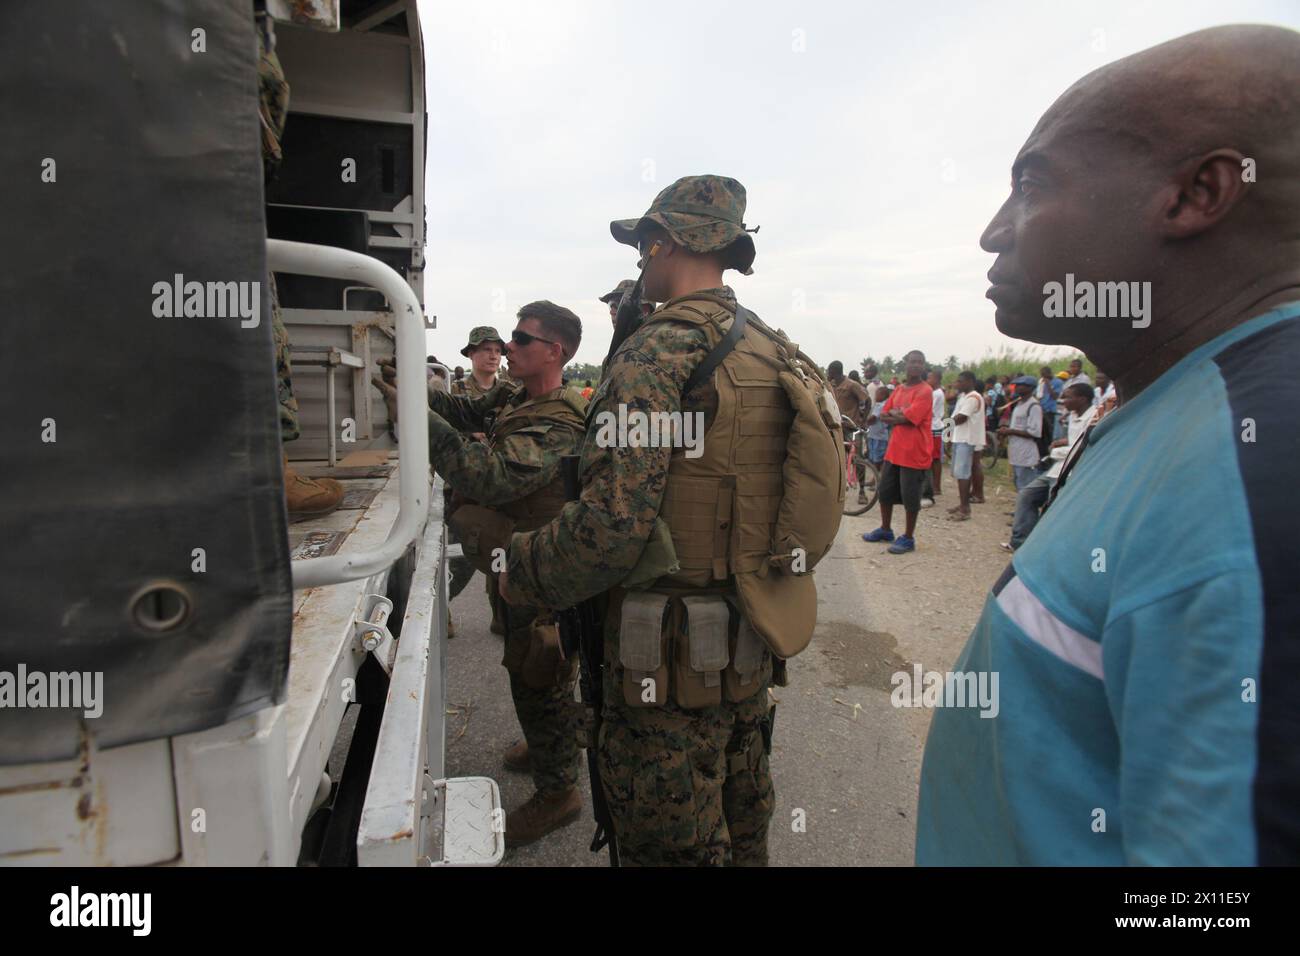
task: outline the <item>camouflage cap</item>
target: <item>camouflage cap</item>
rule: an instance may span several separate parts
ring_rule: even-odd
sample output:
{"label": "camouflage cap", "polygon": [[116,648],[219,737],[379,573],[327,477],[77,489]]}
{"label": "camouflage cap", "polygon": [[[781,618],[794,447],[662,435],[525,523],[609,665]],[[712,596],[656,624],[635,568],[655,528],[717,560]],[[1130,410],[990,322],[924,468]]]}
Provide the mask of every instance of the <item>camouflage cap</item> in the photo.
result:
{"label": "camouflage cap", "polygon": [[472,329],[468,343],[461,351],[462,355],[468,357],[475,348],[484,343],[495,341],[504,349],[505,343],[493,326],[480,326]]}
{"label": "camouflage cap", "polygon": [[733,178],[711,175],[683,177],[661,191],[655,198],[647,212],[639,218],[610,222],[611,235],[620,243],[636,246],[641,232],[650,221],[662,226],[676,242],[695,252],[703,253],[726,249],[729,253],[727,265],[746,275],[752,274],[752,263],[756,254],[753,240],[742,223],[747,199],[744,187]]}
{"label": "camouflage cap", "polygon": [[635,280],[631,279],[626,279],[619,282],[614,289],[599,298],[599,301],[608,304],[614,304],[620,301],[627,292],[632,289],[635,284]]}

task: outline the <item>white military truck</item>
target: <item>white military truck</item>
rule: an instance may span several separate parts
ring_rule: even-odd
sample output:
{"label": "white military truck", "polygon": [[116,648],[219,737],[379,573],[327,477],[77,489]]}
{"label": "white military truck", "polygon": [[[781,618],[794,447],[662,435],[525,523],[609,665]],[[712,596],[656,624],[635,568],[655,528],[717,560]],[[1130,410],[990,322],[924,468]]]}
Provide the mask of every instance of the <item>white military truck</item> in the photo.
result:
{"label": "white military truck", "polygon": [[[432,482],[422,415],[402,415],[396,436],[370,380],[379,358],[396,354],[403,407],[426,404],[423,290],[425,99],[421,33],[415,0],[265,0],[291,93],[280,171],[264,185],[261,164],[254,4],[217,0],[50,4],[23,0],[8,5],[0,55],[8,129],[0,169],[15,188],[8,215],[11,239],[0,292],[9,314],[5,372],[12,393],[3,435],[7,492],[0,508],[0,581],[8,620],[0,631],[0,863],[11,865],[489,865],[502,858],[504,828],[497,785],[488,778],[445,779],[446,547],[439,484]],[[303,436],[282,446],[299,473],[337,478],[347,493],[336,512],[301,521],[285,515],[266,271],[274,271],[291,347]]]}

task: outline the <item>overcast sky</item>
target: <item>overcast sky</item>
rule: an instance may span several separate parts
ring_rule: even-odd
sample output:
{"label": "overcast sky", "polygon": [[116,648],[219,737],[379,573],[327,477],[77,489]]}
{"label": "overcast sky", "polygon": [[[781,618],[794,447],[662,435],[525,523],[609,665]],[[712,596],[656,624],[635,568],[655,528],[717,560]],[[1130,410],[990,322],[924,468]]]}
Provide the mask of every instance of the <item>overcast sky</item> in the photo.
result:
{"label": "overcast sky", "polygon": [[609,344],[608,311],[596,298],[635,272],[636,253],[610,238],[608,221],[641,215],[659,190],[683,174],[715,173],[736,177],[748,190],[747,226],[761,226],[753,275],[725,274],[743,302],[771,324],[782,328],[821,364],[923,349],[931,359],[980,357],[989,348],[1025,346],[996,332],[985,276],[993,257],[979,250],[978,237],[1009,191],[1009,163],[1040,115],[1073,80],[1107,62],[1199,28],[1227,22],[1268,22],[1300,27],[1300,3],[1285,2],[1198,2],[998,3],[718,2],[423,2],[428,98],[426,305],[439,327],[428,334],[430,351],[454,366],[471,326],[490,323],[507,335],[520,304],[548,298],[579,313],[586,333],[576,360],[600,362]]}

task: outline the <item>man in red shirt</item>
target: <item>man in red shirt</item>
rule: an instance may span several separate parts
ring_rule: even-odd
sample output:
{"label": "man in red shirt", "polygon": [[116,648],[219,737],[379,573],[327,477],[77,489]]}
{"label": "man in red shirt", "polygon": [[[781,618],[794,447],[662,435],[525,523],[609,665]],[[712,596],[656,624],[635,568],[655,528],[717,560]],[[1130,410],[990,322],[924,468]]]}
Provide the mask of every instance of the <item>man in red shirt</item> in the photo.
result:
{"label": "man in red shirt", "polygon": [[[933,391],[924,379],[927,368],[925,355],[917,349],[904,356],[906,382],[893,391],[882,410],[879,420],[892,427],[879,484],[881,527],[862,535],[863,541],[874,542],[880,541],[891,542],[888,553],[899,554],[915,550],[914,531],[920,508],[922,482],[933,461],[932,418]],[[896,537],[891,528],[893,506],[902,503],[906,516],[905,533]]]}

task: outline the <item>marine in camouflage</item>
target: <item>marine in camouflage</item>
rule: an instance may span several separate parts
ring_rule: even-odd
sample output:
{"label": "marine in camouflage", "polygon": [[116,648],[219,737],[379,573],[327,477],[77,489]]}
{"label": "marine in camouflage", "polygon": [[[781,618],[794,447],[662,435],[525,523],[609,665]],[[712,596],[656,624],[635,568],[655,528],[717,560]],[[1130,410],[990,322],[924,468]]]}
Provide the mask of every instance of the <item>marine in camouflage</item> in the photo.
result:
{"label": "marine in camouflage", "polygon": [[[624,705],[617,621],[605,621],[605,711],[598,746],[603,784],[608,791],[623,863],[711,865],[766,862],[766,834],[774,803],[766,753],[731,772],[723,754],[751,754],[758,724],[766,716],[770,662],[759,692],[745,701],[686,711],[669,704],[656,708],[631,708]],[[711,381],[682,396],[687,379],[713,348],[708,335],[698,326],[665,321],[699,295],[717,296],[735,309],[734,292],[724,287],[686,295],[663,304],[648,327],[644,318],[615,354],[588,410],[589,433],[582,452],[583,491],[579,501],[568,504],[555,521],[534,532],[514,535],[509,549],[508,574],[510,592],[538,605],[562,607],[615,588],[634,568],[652,534],[666,488],[672,449],[667,447],[600,447],[593,436],[600,412],[626,405],[629,413],[704,412],[706,431],[717,413],[718,395]]]}
{"label": "marine in camouflage", "polygon": [[[483,395],[474,398],[431,392],[429,420],[430,460],[454,491],[488,508],[500,507],[545,488],[559,478],[561,457],[576,454],[582,438],[582,426],[525,428],[486,444],[469,440],[465,433],[483,432],[491,436],[494,423],[504,414],[524,412],[530,396],[512,384],[504,381]],[[519,672],[534,621],[552,619],[546,608],[567,607],[567,603],[545,605],[521,602],[505,605],[508,624],[503,662],[509,673],[512,698],[529,751],[534,784],[539,793],[554,794],[576,786],[578,780],[580,735],[583,726],[581,705],[575,700],[576,667],[571,666],[553,686],[538,689],[525,685]]]}

